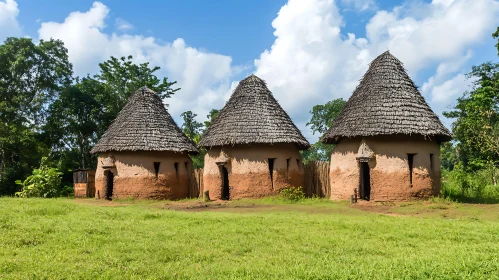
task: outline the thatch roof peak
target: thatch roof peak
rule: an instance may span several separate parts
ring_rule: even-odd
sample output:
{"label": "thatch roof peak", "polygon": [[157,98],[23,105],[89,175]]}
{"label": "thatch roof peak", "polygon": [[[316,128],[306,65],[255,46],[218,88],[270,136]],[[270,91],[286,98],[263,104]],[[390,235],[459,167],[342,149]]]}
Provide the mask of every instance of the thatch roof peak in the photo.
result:
{"label": "thatch roof peak", "polygon": [[343,137],[371,136],[384,135],[421,135],[439,142],[451,140],[451,133],[440,121],[438,117],[430,108],[405,70],[401,61],[394,57],[388,50],[373,60],[365,74],[349,99],[338,117],[333,123],[331,127],[325,134],[323,138],[323,143],[336,143]]}
{"label": "thatch roof peak", "polygon": [[289,143],[293,143],[300,149],[307,149],[310,145],[279,104],[267,87],[265,81],[255,75],[252,74],[240,82],[229,100],[219,114],[210,127],[201,138],[199,145],[203,147],[209,147],[242,144],[264,143],[266,144]]}
{"label": "thatch roof peak", "polygon": [[171,151],[178,152],[197,153],[198,151],[193,142],[181,131],[165,108],[160,97],[152,90],[146,87],[142,87],[130,96],[127,103],[102,137],[91,151],[91,153],[98,153],[112,151]]}

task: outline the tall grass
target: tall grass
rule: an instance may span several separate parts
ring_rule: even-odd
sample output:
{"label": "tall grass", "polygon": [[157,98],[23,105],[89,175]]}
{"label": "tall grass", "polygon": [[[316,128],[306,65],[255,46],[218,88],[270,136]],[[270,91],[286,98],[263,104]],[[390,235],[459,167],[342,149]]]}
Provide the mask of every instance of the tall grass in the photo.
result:
{"label": "tall grass", "polygon": [[499,203],[499,185],[493,183],[493,176],[497,177],[497,170],[490,168],[484,169],[473,173],[467,172],[458,164],[452,171],[446,170],[442,170],[442,175],[441,196],[445,198],[460,202],[475,203]]}

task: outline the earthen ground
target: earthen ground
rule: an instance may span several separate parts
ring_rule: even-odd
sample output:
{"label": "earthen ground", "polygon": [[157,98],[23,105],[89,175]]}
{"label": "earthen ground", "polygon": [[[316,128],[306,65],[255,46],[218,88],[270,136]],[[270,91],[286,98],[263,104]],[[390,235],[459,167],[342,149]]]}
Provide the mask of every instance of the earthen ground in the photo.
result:
{"label": "earthen ground", "polygon": [[278,211],[282,212],[291,211],[295,211],[316,214],[347,215],[351,216],[360,215],[367,213],[371,213],[397,217],[440,217],[450,219],[474,219],[499,220],[499,204],[494,204],[487,205],[481,204],[476,204],[454,203],[422,201],[406,202],[376,202],[360,201],[356,204],[351,204],[347,202],[339,202],[311,204],[309,205],[300,203],[282,204],[263,203],[257,200],[214,201],[208,202],[203,202],[198,200],[176,201],[111,201],[91,199],[75,199],[75,203],[107,207],[124,207],[136,205],[141,205],[157,209],[192,212],[222,212],[251,213],[261,213]]}

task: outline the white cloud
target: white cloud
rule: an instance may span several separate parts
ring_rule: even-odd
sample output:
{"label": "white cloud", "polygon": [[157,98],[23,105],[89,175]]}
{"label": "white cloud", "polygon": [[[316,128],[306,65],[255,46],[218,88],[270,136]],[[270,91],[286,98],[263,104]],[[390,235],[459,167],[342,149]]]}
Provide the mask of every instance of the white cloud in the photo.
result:
{"label": "white cloud", "polygon": [[133,25],[128,22],[125,20],[121,18],[117,18],[115,21],[115,23],[116,27],[120,30],[125,31],[132,29],[133,29]]}
{"label": "white cloud", "polygon": [[[410,71],[414,73],[426,67],[432,62],[450,59],[460,56],[465,49],[480,42],[486,36],[490,36],[490,30],[499,23],[499,2],[492,0],[483,0],[479,1],[471,0],[436,0],[429,4],[422,3],[416,8],[405,10],[400,6],[389,12],[380,10],[370,21],[366,27],[367,38],[372,45],[374,51],[378,53],[384,50],[389,49],[399,57]],[[411,10],[418,11],[412,14]]]}
{"label": "white cloud", "polygon": [[[426,81],[421,88],[422,94],[433,103],[441,103],[448,104],[457,97],[458,92],[452,91],[446,92],[441,89],[446,88],[442,85],[446,84],[447,89],[451,83],[454,85],[458,84],[462,85],[464,83],[465,77],[461,70],[465,64],[469,61],[472,56],[472,51],[468,50],[462,57],[440,63],[436,69],[435,74]],[[468,87],[461,87],[459,94],[463,93]],[[451,79],[452,74],[458,72],[460,72]],[[459,83],[455,82],[459,81]]]}
{"label": "white cloud", "polygon": [[0,41],[3,41],[6,37],[13,36],[19,36],[21,32],[21,29],[17,20],[17,17],[19,13],[17,2],[13,0],[7,0],[3,1],[0,1]]}
{"label": "white cloud", "polygon": [[[309,112],[313,105],[321,104],[338,97],[348,98],[372,60],[379,54],[388,49],[405,63],[410,75],[416,80],[420,72],[434,71],[431,77],[423,83],[422,92],[438,114],[467,87],[463,69],[471,59],[473,54],[470,50],[479,45],[494,29],[499,23],[499,2],[492,0],[434,0],[430,3],[410,0],[390,10],[379,10],[366,23],[366,38],[360,38],[354,34],[342,32],[345,23],[334,0],[290,0],[280,10],[273,22],[275,40],[269,50],[264,50],[254,62],[255,73],[265,79],[276,97],[304,133],[313,143],[319,135],[312,136],[305,124],[310,117]],[[38,32],[40,39],[56,38],[64,41],[69,51],[69,56],[77,75],[94,74],[98,69],[98,64],[112,56],[133,55],[136,62],[150,62],[152,66],[159,66],[163,69],[157,74],[177,81],[182,90],[167,102],[171,104],[169,111],[178,119],[181,112],[191,110],[199,115],[198,119],[203,120],[210,108],[221,108],[238,82],[232,80],[236,74],[248,69],[232,65],[232,57],[201,50],[190,46],[181,38],[168,42],[163,42],[152,36],[109,33],[105,31],[109,10],[104,4],[96,1],[88,11],[70,13],[63,22],[43,22]],[[0,26],[6,22],[17,27],[17,4],[12,0],[0,1],[0,15],[8,11],[10,21],[0,17]],[[375,1],[342,0],[341,4],[363,11],[375,7]],[[123,31],[129,30],[132,26],[121,17],[114,22],[116,29]]]}
{"label": "white cloud", "polygon": [[[255,62],[256,74],[264,78],[280,103],[296,122],[304,124],[309,116],[309,111],[313,105],[324,103],[336,97],[348,98],[357,83],[361,73],[367,69],[367,64],[370,58],[369,52],[362,49],[366,43],[365,39],[357,39],[353,34],[349,34],[348,38],[343,38],[340,33],[340,26],[343,20],[332,0],[320,1],[296,1],[292,0],[282,7],[277,18],[273,21],[272,25],[275,29],[276,39],[270,50],[265,50]],[[300,127],[305,134],[308,130]]]}
{"label": "white cloud", "polygon": [[467,80],[464,74],[457,74],[452,78],[443,82],[443,83],[436,85],[431,88],[430,97],[431,95],[431,101],[438,104],[449,104],[455,100],[458,97],[464,93],[463,89],[467,89],[471,82]]}
{"label": "white cloud", "polygon": [[341,0],[341,3],[346,6],[354,8],[357,11],[363,12],[364,11],[377,8],[376,7],[376,2],[373,0]]}
{"label": "white cloud", "polygon": [[[315,104],[321,104],[338,97],[348,98],[367,68],[370,61],[388,49],[403,62],[413,79],[422,70],[432,69],[435,64],[439,65],[433,80],[429,80],[426,89],[431,97],[430,105],[442,107],[459,92],[464,91],[464,75],[455,72],[471,57],[471,52],[465,52],[485,39],[499,23],[499,2],[492,0],[435,0],[431,3],[413,2],[396,7],[390,11],[379,11],[371,18],[366,26],[366,38],[358,38],[353,34],[342,35],[340,32],[344,22],[333,0],[312,0],[306,1],[290,0],[281,9],[272,24],[276,38],[270,50],[265,50],[255,62],[256,74],[265,79],[276,97],[297,123],[305,123],[309,116],[308,112]],[[309,129],[299,126],[312,142],[318,137],[309,134]],[[444,96],[445,89],[450,91]],[[445,78],[451,78],[447,84]]]}
{"label": "white cloud", "polygon": [[56,22],[43,22],[38,32],[40,39],[56,38],[63,40],[68,49],[70,62],[73,64],[76,75],[95,74],[98,70],[98,63],[105,61],[111,56],[118,57],[132,55],[137,63],[149,61],[151,66],[160,66],[161,70],[157,73],[159,77],[167,76],[170,81],[178,81],[177,87],[183,88],[167,101],[170,105],[169,110],[173,117],[178,120],[180,114],[184,111],[190,110],[198,114],[198,119],[203,121],[210,109],[223,106],[227,93],[230,89],[231,83],[230,77],[239,69],[231,65],[232,61],[231,57],[199,50],[187,45],[181,37],[170,43],[163,43],[151,36],[107,34],[103,31],[109,10],[105,5],[95,1],[89,11],[83,12],[72,12],[62,23]]}

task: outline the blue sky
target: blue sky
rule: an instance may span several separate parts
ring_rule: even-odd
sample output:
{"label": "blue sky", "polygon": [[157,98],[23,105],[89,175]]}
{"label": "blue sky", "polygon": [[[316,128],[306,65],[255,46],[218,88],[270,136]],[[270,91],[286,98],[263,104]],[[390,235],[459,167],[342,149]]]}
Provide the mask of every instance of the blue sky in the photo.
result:
{"label": "blue sky", "polygon": [[[189,109],[198,114],[198,120],[203,121],[210,108],[221,108],[240,79],[252,73],[264,78],[280,103],[311,142],[315,141],[319,135],[312,135],[305,124],[310,117],[309,112],[314,104],[322,104],[334,98],[348,98],[372,60],[379,54],[388,49],[402,61],[430,105],[439,114],[451,105],[471,84],[464,76],[472,66],[487,61],[497,61],[497,54],[491,34],[499,24],[499,2],[495,0],[411,0],[403,1],[359,0],[312,0],[192,1],[124,1],[0,0],[0,41],[7,36],[29,36],[35,40],[53,38],[64,40],[77,76],[97,72],[97,64],[112,55],[117,56],[132,54],[138,63],[146,61],[163,68],[158,74],[177,81],[182,89],[169,101],[171,114],[181,124],[180,113]],[[448,127],[451,122],[441,117]]]}

